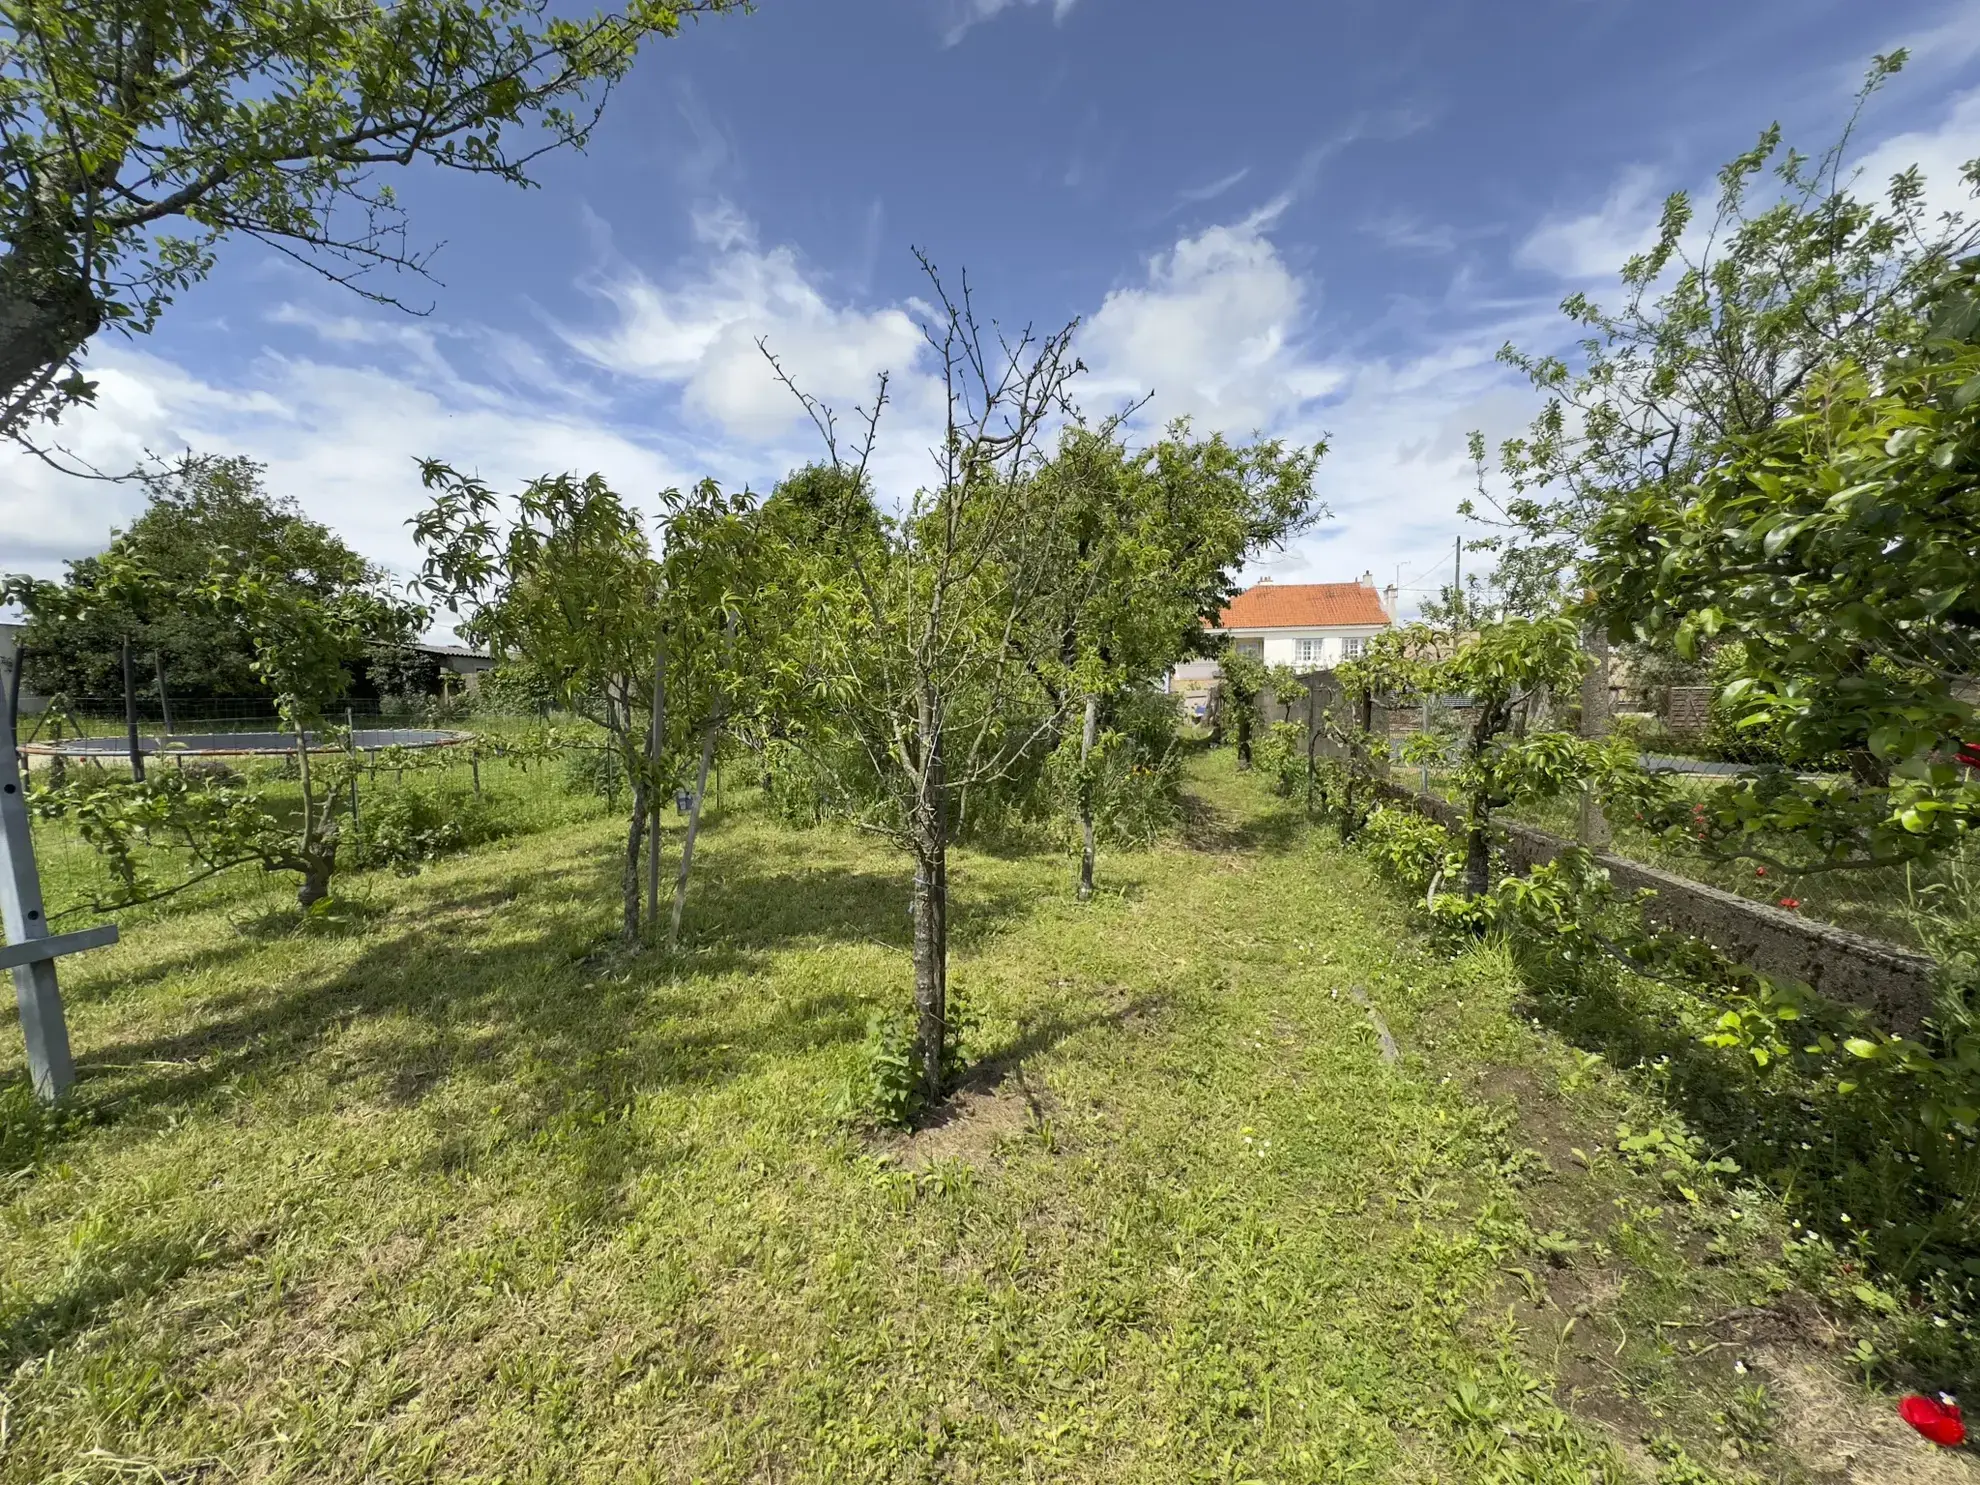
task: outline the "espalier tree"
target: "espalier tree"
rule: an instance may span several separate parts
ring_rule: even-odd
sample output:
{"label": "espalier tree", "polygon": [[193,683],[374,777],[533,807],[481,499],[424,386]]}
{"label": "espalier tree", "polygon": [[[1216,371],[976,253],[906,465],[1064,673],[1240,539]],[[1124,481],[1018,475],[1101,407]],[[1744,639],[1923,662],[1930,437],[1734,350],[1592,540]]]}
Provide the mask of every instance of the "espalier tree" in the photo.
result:
{"label": "espalier tree", "polygon": [[424,270],[431,255],[407,245],[404,216],[382,171],[418,162],[528,185],[531,166],[548,151],[587,143],[611,86],[625,75],[645,39],[675,34],[685,17],[743,8],[737,0],[637,0],[621,10],[584,15],[542,0],[216,0],[5,0],[0,5],[0,369],[0,434],[22,437],[33,422],[94,397],[78,363],[90,340],[107,327],[148,332],[174,296],[209,274],[222,239],[247,236],[379,301],[390,297],[362,282],[373,268]]}
{"label": "espalier tree", "polygon": [[[219,549],[196,579],[166,577],[113,547],[82,588],[45,584],[15,591],[29,606],[31,623],[72,624],[88,632],[108,615],[119,623],[179,610],[233,630],[256,684],[270,696],[282,729],[294,737],[299,808],[247,785],[209,782],[174,771],[130,781],[105,778],[96,770],[75,770],[63,786],[39,791],[33,805],[44,816],[69,818],[105,859],[116,882],[114,893],[90,906],[102,912],[168,896],[220,872],[244,865],[299,875],[298,903],[307,910],[328,898],[349,806],[355,758],[324,735],[324,710],[350,683],[349,667],[382,636],[404,642],[418,632],[425,612],[393,595],[382,578],[354,557],[336,584],[319,583],[320,572],[299,573],[283,563],[281,551]],[[149,877],[150,845],[190,864],[189,874],[162,886]]]}
{"label": "espalier tree", "polygon": [[1616,629],[1691,654],[1714,641],[1738,640],[1744,657],[1723,698],[1744,725],[1776,728],[1792,754],[1856,752],[1850,776],[1766,772],[1715,787],[1705,805],[1703,850],[1805,873],[1887,865],[1938,853],[1963,843],[1980,822],[1980,789],[1956,755],[1980,735],[1970,681],[1980,670],[1980,590],[1975,587],[1975,553],[1980,551],[1980,257],[1953,266],[1919,296],[1915,312],[1928,327],[1919,346],[1866,367],[1845,354],[1810,370],[1803,396],[1769,427],[1723,443],[1717,462],[1692,482],[1649,485],[1631,501],[1613,503],[1591,532],[1595,551],[1586,568],[1601,612]]}

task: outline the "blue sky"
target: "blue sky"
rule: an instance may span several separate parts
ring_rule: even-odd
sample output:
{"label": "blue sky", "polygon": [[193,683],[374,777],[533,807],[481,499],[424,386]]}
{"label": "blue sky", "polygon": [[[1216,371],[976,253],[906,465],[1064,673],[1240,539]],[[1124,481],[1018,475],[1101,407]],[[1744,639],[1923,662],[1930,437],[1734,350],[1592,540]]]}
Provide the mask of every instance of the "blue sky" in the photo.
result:
{"label": "blue sky", "polygon": [[[91,358],[103,406],[64,425],[68,442],[107,468],[148,449],[246,452],[271,464],[271,483],[401,573],[417,561],[404,522],[422,503],[413,458],[436,454],[506,485],[547,470],[600,470],[635,495],[709,475],[762,488],[817,447],[754,349],[765,334],[809,388],[847,406],[891,369],[899,396],[878,469],[894,494],[921,479],[935,401],[918,325],[924,292],[910,246],[971,277],[983,306],[1006,321],[1054,326],[1079,316],[1090,409],[1152,391],[1149,422],[1187,412],[1201,428],[1333,441],[1319,484],[1333,517],[1252,575],[1432,586],[1448,576],[1455,505],[1469,487],[1464,431],[1513,432],[1534,404],[1493,353],[1508,339],[1541,350],[1566,344],[1560,297],[1610,282],[1671,188],[1698,188],[1774,118],[1806,149],[1830,142],[1871,53],[1909,43],[1915,62],[1873,105],[1856,158],[1873,180],[1916,158],[1943,187],[1980,147],[1980,5],[1852,0],[1409,0],[1202,4],[1140,0],[765,0],[756,14],[702,24],[650,49],[615,99],[588,155],[545,159],[538,191],[419,171],[394,177],[419,244],[441,243],[436,283],[380,283],[432,311],[419,319],[368,305],[249,245],[234,247],[150,338],[102,341]],[[142,503],[134,490],[73,482],[15,456],[0,483],[0,569],[56,572],[62,558],[93,550]]]}

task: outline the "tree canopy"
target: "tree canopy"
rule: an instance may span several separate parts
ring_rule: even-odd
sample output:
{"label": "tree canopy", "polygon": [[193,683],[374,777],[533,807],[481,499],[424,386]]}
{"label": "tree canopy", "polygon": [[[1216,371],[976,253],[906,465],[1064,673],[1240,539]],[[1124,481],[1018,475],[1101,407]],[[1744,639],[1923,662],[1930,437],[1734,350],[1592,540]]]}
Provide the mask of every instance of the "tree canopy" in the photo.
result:
{"label": "tree canopy", "polygon": [[418,614],[388,599],[388,575],[353,551],[328,527],[306,517],[293,499],[266,491],[263,465],[239,456],[189,455],[168,471],[148,478],[148,508],[100,554],[71,561],[60,583],[12,579],[12,591],[28,608],[26,680],[42,693],[77,697],[117,695],[121,687],[121,653],[126,640],[149,668],[155,652],[175,697],[241,697],[266,690],[252,630],[228,607],[187,597],[208,588],[216,569],[258,572],[264,585],[315,605],[351,604],[350,647],[335,658],[340,667],[358,661],[368,645],[401,643],[416,633]]}
{"label": "tree canopy", "polygon": [[175,295],[209,274],[222,238],[248,236],[378,300],[391,297],[363,282],[376,267],[425,271],[431,255],[407,244],[403,212],[378,169],[421,162],[527,185],[531,164],[551,149],[586,144],[608,93],[648,37],[674,35],[685,17],[742,8],[743,0],[633,0],[621,10],[577,15],[547,0],[307,0],[186,3],[182,0],[7,0],[0,8],[0,404],[0,433],[20,436],[29,423],[94,395],[76,363],[101,328],[148,332]]}

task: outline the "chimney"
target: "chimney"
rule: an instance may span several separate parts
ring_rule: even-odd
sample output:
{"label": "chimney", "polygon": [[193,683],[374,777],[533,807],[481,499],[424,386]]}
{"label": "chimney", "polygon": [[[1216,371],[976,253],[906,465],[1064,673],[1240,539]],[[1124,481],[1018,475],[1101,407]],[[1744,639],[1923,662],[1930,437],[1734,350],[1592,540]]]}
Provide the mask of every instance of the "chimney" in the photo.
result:
{"label": "chimney", "polygon": [[1385,613],[1390,622],[1394,623],[1396,619],[1399,595],[1399,589],[1394,583],[1382,589],[1382,602]]}
{"label": "chimney", "polygon": [[1359,580],[1361,586],[1373,588],[1374,584],[1372,571],[1364,571]]}

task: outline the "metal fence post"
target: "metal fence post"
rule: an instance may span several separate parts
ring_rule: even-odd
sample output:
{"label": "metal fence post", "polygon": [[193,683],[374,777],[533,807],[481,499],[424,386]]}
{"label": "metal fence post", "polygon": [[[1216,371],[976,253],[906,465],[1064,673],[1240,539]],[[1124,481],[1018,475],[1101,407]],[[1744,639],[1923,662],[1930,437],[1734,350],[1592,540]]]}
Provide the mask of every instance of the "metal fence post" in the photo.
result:
{"label": "metal fence post", "polygon": [[347,754],[350,764],[350,793],[352,824],[354,829],[360,825],[360,795],[358,779],[359,765],[358,749],[355,740],[354,714],[352,709],[347,707]]}
{"label": "metal fence post", "polygon": [[53,957],[62,950],[44,942],[49,938],[31,838],[25,795],[17,763],[13,732],[10,727],[0,754],[0,909],[10,950],[37,955],[12,966],[20,1019],[26,1042],[28,1067],[36,1095],[52,1102],[73,1084],[74,1070]]}
{"label": "metal fence post", "polygon": [[[1611,699],[1609,689],[1610,652],[1607,634],[1599,625],[1590,624],[1584,638],[1593,663],[1581,684],[1581,735],[1591,740],[1605,737],[1611,732]],[[1583,784],[1577,835],[1580,843],[1592,850],[1606,850],[1613,842],[1612,828],[1592,787]]]}

